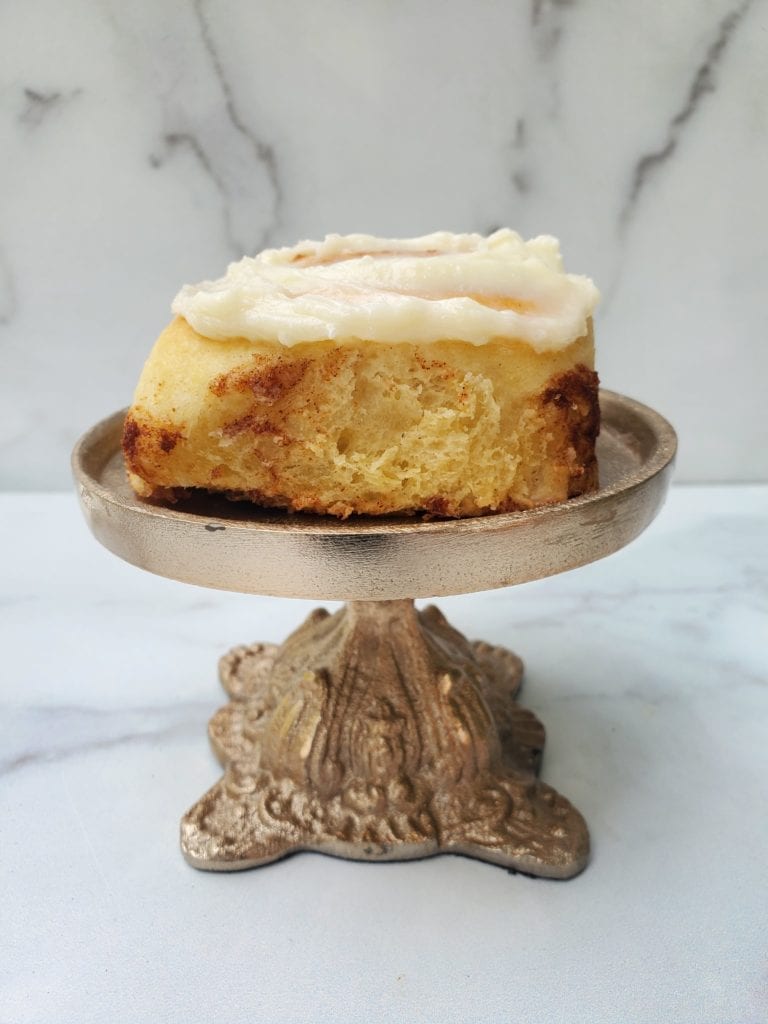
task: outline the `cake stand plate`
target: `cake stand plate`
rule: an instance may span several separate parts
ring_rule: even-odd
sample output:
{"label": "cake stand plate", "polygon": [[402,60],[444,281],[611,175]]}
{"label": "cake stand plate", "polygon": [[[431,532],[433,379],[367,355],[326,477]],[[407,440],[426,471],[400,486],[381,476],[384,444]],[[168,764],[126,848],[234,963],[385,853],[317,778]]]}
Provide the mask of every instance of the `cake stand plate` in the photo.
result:
{"label": "cake stand plate", "polygon": [[641,533],[657,514],[667,491],[677,443],[672,427],[652,409],[605,389],[601,393],[602,431],[598,444],[601,486],[595,493],[536,510],[459,520],[410,517],[337,519],[262,510],[206,495],[170,506],[138,499],[127,482],[119,444],[125,412],[116,413],[90,430],[74,448],[73,467],[85,516],[96,538],[115,554],[139,567],[183,582],[246,593],[349,601],[335,616],[319,608],[283,645],[259,644],[234,649],[220,661],[220,676],[232,701],[212,718],[209,733],[226,774],[182,819],[182,850],[194,867],[228,871],[263,864],[297,850],[310,849],[357,859],[396,860],[446,852],[463,853],[535,875],[564,878],[580,872],[588,859],[589,837],[583,818],[564,798],[536,778],[545,737],[542,723],[515,701],[523,675],[520,659],[506,649],[464,639],[435,608],[417,611],[413,598],[480,591],[538,579],[583,565],[617,551]]}

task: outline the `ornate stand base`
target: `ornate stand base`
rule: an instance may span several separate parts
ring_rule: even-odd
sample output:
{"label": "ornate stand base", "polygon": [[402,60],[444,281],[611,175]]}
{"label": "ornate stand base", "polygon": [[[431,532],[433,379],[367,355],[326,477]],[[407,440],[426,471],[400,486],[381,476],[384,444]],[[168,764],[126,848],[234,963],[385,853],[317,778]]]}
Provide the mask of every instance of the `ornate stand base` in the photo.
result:
{"label": "ornate stand base", "polygon": [[213,748],[226,768],[224,777],[184,817],[181,828],[182,852],[193,866],[209,870],[236,870],[262,865],[297,850],[313,850],[361,860],[397,860],[450,852],[464,854],[538,876],[569,878],[584,868],[590,847],[584,818],[562,797],[536,778],[545,736],[541,722],[514,701],[522,678],[522,662],[506,649],[464,639],[433,606],[419,613],[410,600],[380,602],[352,602],[334,615],[318,609],[281,647],[265,644],[236,648],[221,660],[221,679],[232,701],[212,718],[209,730]]}

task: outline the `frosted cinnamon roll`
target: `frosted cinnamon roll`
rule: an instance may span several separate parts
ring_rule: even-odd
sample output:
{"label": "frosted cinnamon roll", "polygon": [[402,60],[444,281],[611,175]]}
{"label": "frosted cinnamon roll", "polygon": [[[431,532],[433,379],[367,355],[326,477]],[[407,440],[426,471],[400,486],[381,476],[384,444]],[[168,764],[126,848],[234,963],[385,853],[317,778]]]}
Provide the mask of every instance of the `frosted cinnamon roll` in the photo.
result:
{"label": "frosted cinnamon roll", "polygon": [[125,425],[123,447],[131,483],[140,496],[171,499],[199,488],[267,506],[332,515],[416,513],[458,517],[529,508],[566,499],[597,487],[595,451],[599,414],[591,316],[599,294],[588,278],[564,273],[557,240],[544,236],[527,241],[506,228],[489,235],[438,233],[411,239],[384,239],[363,235],[337,236],[264,252],[232,264],[220,280],[183,287],[173,302],[174,319],[159,337],[145,365]]}

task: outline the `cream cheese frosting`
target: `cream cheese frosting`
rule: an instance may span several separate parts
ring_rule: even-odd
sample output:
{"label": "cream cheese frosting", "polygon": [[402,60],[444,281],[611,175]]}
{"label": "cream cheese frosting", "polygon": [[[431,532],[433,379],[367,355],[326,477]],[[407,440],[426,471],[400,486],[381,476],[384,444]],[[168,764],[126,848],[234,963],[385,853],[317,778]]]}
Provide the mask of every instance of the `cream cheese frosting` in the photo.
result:
{"label": "cream cheese frosting", "polygon": [[588,320],[600,296],[590,278],[564,273],[558,239],[542,235],[527,241],[510,229],[501,229],[488,236],[439,232],[411,239],[387,239],[361,234],[327,236],[323,242],[304,241],[291,248],[271,249],[230,264],[226,274],[217,280],[182,287],[171,307],[200,334],[213,339],[244,338],[253,341],[276,341],[286,346],[322,340],[425,343],[455,339],[477,345],[500,339],[524,341],[537,351],[561,349],[586,333]]}

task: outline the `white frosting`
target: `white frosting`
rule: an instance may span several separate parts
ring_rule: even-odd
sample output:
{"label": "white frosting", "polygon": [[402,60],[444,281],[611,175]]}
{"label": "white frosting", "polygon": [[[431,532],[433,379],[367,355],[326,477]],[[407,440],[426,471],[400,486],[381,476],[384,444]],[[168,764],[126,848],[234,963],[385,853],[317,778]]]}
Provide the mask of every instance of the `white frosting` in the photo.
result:
{"label": "white frosting", "polygon": [[564,273],[558,239],[542,235],[526,242],[514,231],[502,229],[489,236],[440,232],[413,239],[384,239],[366,235],[330,235],[322,242],[302,242],[292,248],[272,249],[230,265],[224,278],[182,287],[171,307],[201,335],[220,340],[231,338],[277,341],[286,346],[315,341],[359,339],[380,342],[462,340],[479,346],[493,339],[519,339],[539,351],[562,348],[584,334],[599,294],[590,278]]}

